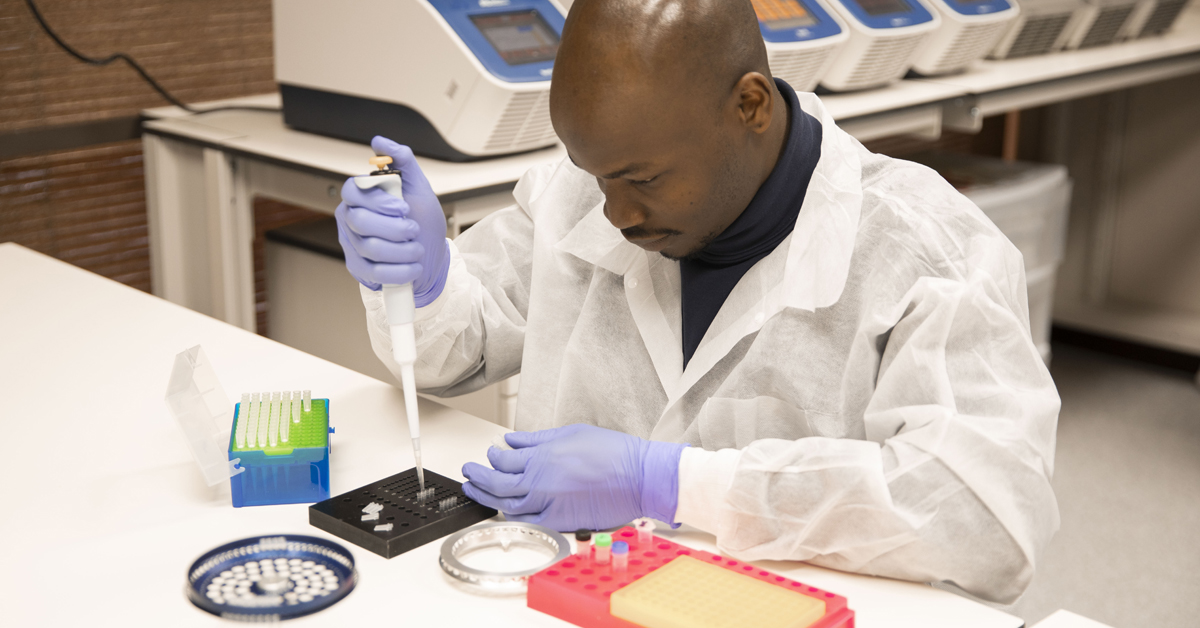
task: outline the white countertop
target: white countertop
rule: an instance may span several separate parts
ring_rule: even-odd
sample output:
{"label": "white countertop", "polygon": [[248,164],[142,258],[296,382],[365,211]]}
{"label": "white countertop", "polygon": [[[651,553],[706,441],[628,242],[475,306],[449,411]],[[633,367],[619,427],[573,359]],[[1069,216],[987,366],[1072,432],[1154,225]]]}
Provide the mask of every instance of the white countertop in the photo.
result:
{"label": "white countertop", "polygon": [[[145,122],[144,127],[148,132],[176,137],[286,164],[290,167],[302,167],[340,178],[360,175],[369,172],[368,159],[375,155],[368,145],[292,130],[284,125],[281,112],[232,110],[182,117],[171,116]],[[514,183],[531,167],[560,160],[566,156],[565,149],[557,143],[554,147],[508,157],[461,163],[418,157],[417,161],[437,195],[443,196],[490,186]],[[278,94],[235,101],[241,103],[280,105]],[[172,111],[152,110],[144,113],[179,113],[173,106]]]}
{"label": "white countertop", "polygon": [[[0,605],[6,626],[101,625],[227,626],[224,622],[193,607],[183,595],[186,568],[204,551],[237,539],[285,532],[335,538],[309,525],[305,504],[232,509],[227,484],[207,488],[162,400],[175,354],[197,344],[202,345],[228,395],[237,398],[242,392],[305,389],[331,400],[332,445],[331,476],[335,495],[413,466],[400,392],[394,387],[15,245],[0,244],[0,381],[8,446],[0,464],[5,508],[0,527],[4,568],[0,577]],[[567,626],[563,622],[525,607],[523,598],[491,599],[464,593],[445,580],[437,562],[440,540],[389,560],[334,538],[353,552],[361,578],[354,592],[333,607],[288,625],[366,625],[385,616],[431,626]],[[761,561],[759,566],[846,596],[860,627],[1017,628],[1022,620],[927,585],[836,572],[795,562]],[[460,466],[470,460],[484,462],[486,447],[503,428],[426,400],[421,400],[422,438],[426,467],[460,481]],[[684,529],[661,534],[695,548],[714,551],[712,536]]]}

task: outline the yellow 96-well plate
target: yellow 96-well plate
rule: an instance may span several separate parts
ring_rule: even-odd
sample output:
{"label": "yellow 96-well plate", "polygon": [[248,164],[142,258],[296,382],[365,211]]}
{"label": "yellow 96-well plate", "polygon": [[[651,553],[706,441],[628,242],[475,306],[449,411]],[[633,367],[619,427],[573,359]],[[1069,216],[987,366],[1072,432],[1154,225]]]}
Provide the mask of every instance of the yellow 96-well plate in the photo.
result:
{"label": "yellow 96-well plate", "polygon": [[825,602],[688,556],[681,556],[612,594],[609,609],[613,616],[649,628],[729,628],[745,626],[760,628],[807,628],[825,615]]}

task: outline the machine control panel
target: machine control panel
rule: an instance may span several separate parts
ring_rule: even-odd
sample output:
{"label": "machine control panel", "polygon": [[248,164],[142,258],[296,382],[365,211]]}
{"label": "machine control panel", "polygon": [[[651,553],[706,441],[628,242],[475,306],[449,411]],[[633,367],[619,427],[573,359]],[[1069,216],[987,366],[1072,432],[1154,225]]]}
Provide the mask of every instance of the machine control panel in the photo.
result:
{"label": "machine control panel", "polygon": [[832,17],[815,0],[751,0],[759,21],[761,31],[765,40],[769,42],[789,42],[815,40],[839,34],[842,29]]}
{"label": "machine control panel", "polygon": [[1009,0],[946,0],[945,4],[952,10],[963,15],[983,15],[1002,12],[1009,9],[1013,6]]}
{"label": "machine control panel", "polygon": [[901,28],[931,22],[934,18],[928,9],[916,0],[835,0],[841,2],[859,22],[870,28],[875,29]]}
{"label": "machine control panel", "polygon": [[507,82],[525,82],[549,80],[552,74],[553,62],[559,45],[564,19],[559,9],[547,0],[426,0],[442,17],[471,52],[492,75]]}

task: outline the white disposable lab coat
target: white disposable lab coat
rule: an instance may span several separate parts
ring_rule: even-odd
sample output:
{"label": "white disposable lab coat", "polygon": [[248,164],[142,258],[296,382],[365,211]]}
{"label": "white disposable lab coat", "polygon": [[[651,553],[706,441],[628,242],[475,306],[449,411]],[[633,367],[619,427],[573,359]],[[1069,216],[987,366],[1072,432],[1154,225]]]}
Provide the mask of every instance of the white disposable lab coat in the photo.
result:
{"label": "white disposable lab coat", "polygon": [[[516,205],[489,216],[455,240],[446,291],[419,313],[417,380],[422,390],[443,396],[465,393],[521,372],[516,428],[527,431],[584,422],[646,438],[690,443],[681,462],[678,520],[713,532],[722,551],[744,559],[795,559],[843,570],[921,581],[948,581],[986,599],[1010,603],[1023,591],[1060,519],[1050,484],[1059,398],[1030,336],[1022,256],[979,209],[928,168],[870,153],[836,126],[816,96],[800,93],[801,107],[823,123],[822,152],[792,234],[744,275],[719,311],[686,369],[682,368],[679,264],[634,246],[607,221],[596,181],[567,161],[529,171],[514,189]],[[375,353],[396,373],[379,294],[362,289]]]}

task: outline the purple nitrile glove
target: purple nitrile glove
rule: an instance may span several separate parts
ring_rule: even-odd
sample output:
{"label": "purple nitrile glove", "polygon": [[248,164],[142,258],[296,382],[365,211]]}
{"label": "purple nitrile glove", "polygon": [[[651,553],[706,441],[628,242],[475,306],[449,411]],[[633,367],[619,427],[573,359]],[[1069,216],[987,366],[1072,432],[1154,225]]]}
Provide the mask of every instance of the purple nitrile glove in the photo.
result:
{"label": "purple nitrile glove", "polygon": [[410,148],[376,135],[371,144],[376,153],[393,157],[392,168],[400,171],[403,200],[377,188],[361,190],[351,177],[342,187],[342,202],[335,211],[340,242],[345,254],[347,268],[358,281],[371,290],[380,290],[383,284],[402,284],[412,282],[416,307],[423,307],[434,301],[444,288],[450,263],[449,245],[446,239],[446,220],[441,205],[416,161]]}
{"label": "purple nitrile glove", "polygon": [[509,520],[536,523],[559,531],[608,529],[644,516],[672,523],[678,504],[678,467],[684,444],[649,441],[623,433],[588,425],[577,424],[535,432],[515,432],[506,435],[506,442],[515,449],[489,448],[488,458],[494,469],[475,463],[466,463],[461,472],[470,480],[462,486],[464,493],[477,502],[504,512]]}

